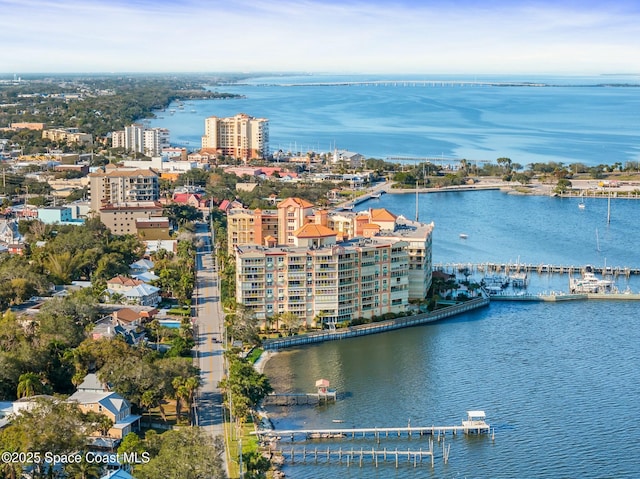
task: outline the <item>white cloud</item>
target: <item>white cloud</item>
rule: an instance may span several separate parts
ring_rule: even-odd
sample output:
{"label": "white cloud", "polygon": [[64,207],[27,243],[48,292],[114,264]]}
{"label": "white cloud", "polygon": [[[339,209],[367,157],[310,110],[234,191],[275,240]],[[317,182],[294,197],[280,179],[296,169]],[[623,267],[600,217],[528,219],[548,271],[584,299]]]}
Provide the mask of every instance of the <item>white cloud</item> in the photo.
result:
{"label": "white cloud", "polygon": [[58,3],[34,0],[0,1],[0,40],[4,49],[1,69],[8,73],[36,71],[171,71],[294,70],[317,71],[491,72],[560,71],[590,72],[627,71],[634,68],[629,59],[640,58],[640,23],[637,12],[554,6],[537,7],[518,3],[495,4],[490,7],[443,4],[432,7],[399,3],[391,4],[250,1],[214,3],[204,1],[119,3],[102,1]]}

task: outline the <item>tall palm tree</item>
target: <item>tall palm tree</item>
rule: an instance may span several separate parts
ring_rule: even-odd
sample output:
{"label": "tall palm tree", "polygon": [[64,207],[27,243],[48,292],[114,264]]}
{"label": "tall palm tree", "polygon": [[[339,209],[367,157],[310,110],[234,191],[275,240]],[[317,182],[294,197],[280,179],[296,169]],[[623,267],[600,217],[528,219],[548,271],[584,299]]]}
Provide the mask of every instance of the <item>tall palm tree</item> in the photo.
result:
{"label": "tall palm tree", "polygon": [[195,393],[200,385],[199,376],[190,376],[185,380],[184,385],[187,394],[186,401],[187,399],[188,415],[192,424],[194,419],[191,417],[192,411],[193,402],[195,397]]}
{"label": "tall palm tree", "polygon": [[17,387],[17,394],[18,398],[28,397],[33,396],[37,394],[41,394],[44,390],[44,386],[39,375],[33,372],[25,373],[19,376],[19,381]]}

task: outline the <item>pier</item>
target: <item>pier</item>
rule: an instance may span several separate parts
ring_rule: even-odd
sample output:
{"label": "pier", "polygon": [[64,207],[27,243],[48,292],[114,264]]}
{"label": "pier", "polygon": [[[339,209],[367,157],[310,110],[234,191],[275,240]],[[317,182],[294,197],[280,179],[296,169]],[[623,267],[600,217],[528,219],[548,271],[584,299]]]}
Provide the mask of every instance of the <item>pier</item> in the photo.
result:
{"label": "pier", "polygon": [[467,411],[467,419],[462,421],[461,425],[443,426],[413,426],[409,425],[401,427],[370,427],[364,428],[348,427],[320,429],[267,430],[259,430],[253,433],[261,439],[281,439],[286,436],[292,442],[319,439],[373,439],[379,442],[383,438],[395,437],[400,438],[407,438],[428,436],[440,438],[448,434],[456,435],[460,433],[467,434],[489,434],[492,430],[490,425],[485,422],[485,411]]}
{"label": "pier", "polygon": [[[489,262],[485,263],[437,263],[432,266],[434,270],[453,273],[467,271],[471,273],[475,272],[488,273],[509,273],[528,272],[542,274],[578,274],[583,271],[584,265],[579,266],[569,265],[536,264],[510,263],[494,263]],[[632,275],[640,275],[640,267],[615,266],[599,267],[593,266],[594,273],[607,275],[628,277]]]}
{"label": "pier", "polygon": [[289,406],[298,405],[316,405],[324,402],[326,403],[331,401],[335,402],[337,399],[337,390],[329,388],[330,382],[326,379],[319,379],[314,383],[317,389],[317,393],[272,393],[266,396],[263,400],[263,405]]}
{"label": "pier", "polygon": [[[327,448],[321,451],[317,448],[310,450],[306,448],[296,448],[278,449],[272,451],[273,455],[279,458],[282,463],[288,462],[292,464],[298,463],[307,464],[318,464],[319,460],[327,464],[332,463],[344,464],[348,467],[355,466],[362,467],[365,462],[376,467],[387,464],[395,464],[396,469],[402,464],[407,464],[417,467],[426,457],[433,468],[435,455],[432,438],[428,450],[401,450],[397,448],[393,450],[373,448],[356,450],[352,448],[348,450]],[[442,455],[444,463],[448,462],[450,445],[445,446],[443,441],[442,448]]]}
{"label": "pier", "polygon": [[471,426],[458,425],[450,426],[421,426],[417,427],[407,426],[403,427],[345,428],[278,430],[263,430],[255,432],[259,437],[280,439],[287,438],[292,442],[296,442],[321,439],[372,439],[379,441],[383,438],[407,438],[429,436],[433,437],[462,434],[488,434],[492,432],[490,425],[484,423]]}
{"label": "pier", "polygon": [[336,401],[336,392],[335,392],[324,395],[313,393],[273,393],[266,396],[263,400],[263,405],[289,406],[298,405],[316,405],[323,402]]}

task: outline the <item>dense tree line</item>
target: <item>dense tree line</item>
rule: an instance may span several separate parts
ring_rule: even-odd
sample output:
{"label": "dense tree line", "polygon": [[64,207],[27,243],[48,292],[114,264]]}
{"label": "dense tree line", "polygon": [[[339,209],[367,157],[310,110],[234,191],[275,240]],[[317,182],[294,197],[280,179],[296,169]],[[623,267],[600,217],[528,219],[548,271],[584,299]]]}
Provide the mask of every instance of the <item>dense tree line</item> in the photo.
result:
{"label": "dense tree line", "polygon": [[[19,122],[33,122],[44,123],[50,127],[74,127],[91,134],[97,139],[112,131],[117,130],[140,119],[153,116],[153,110],[165,108],[173,101],[191,99],[212,99],[238,96],[205,89],[206,85],[215,85],[219,79],[214,78],[178,76],[169,77],[155,76],[119,76],[34,79],[13,84],[0,84],[0,104],[11,104],[10,108],[0,109],[0,128]],[[47,147],[65,147],[42,139],[41,132],[22,130],[9,137],[12,143],[20,145],[26,153],[41,152]],[[82,94],[82,100],[66,97],[75,94]]]}

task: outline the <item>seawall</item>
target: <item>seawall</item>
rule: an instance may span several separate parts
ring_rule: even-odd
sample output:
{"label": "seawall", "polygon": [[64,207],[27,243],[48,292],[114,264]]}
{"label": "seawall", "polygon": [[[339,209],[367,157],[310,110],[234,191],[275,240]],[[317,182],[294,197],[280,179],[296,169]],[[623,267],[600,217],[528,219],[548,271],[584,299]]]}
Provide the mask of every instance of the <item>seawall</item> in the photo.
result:
{"label": "seawall", "polygon": [[490,300],[486,297],[479,297],[466,302],[431,312],[401,318],[331,330],[310,333],[302,335],[273,339],[268,339],[263,342],[262,346],[265,351],[272,351],[285,348],[317,343],[327,341],[338,340],[367,335],[381,333],[387,331],[420,325],[442,320],[489,305]]}

